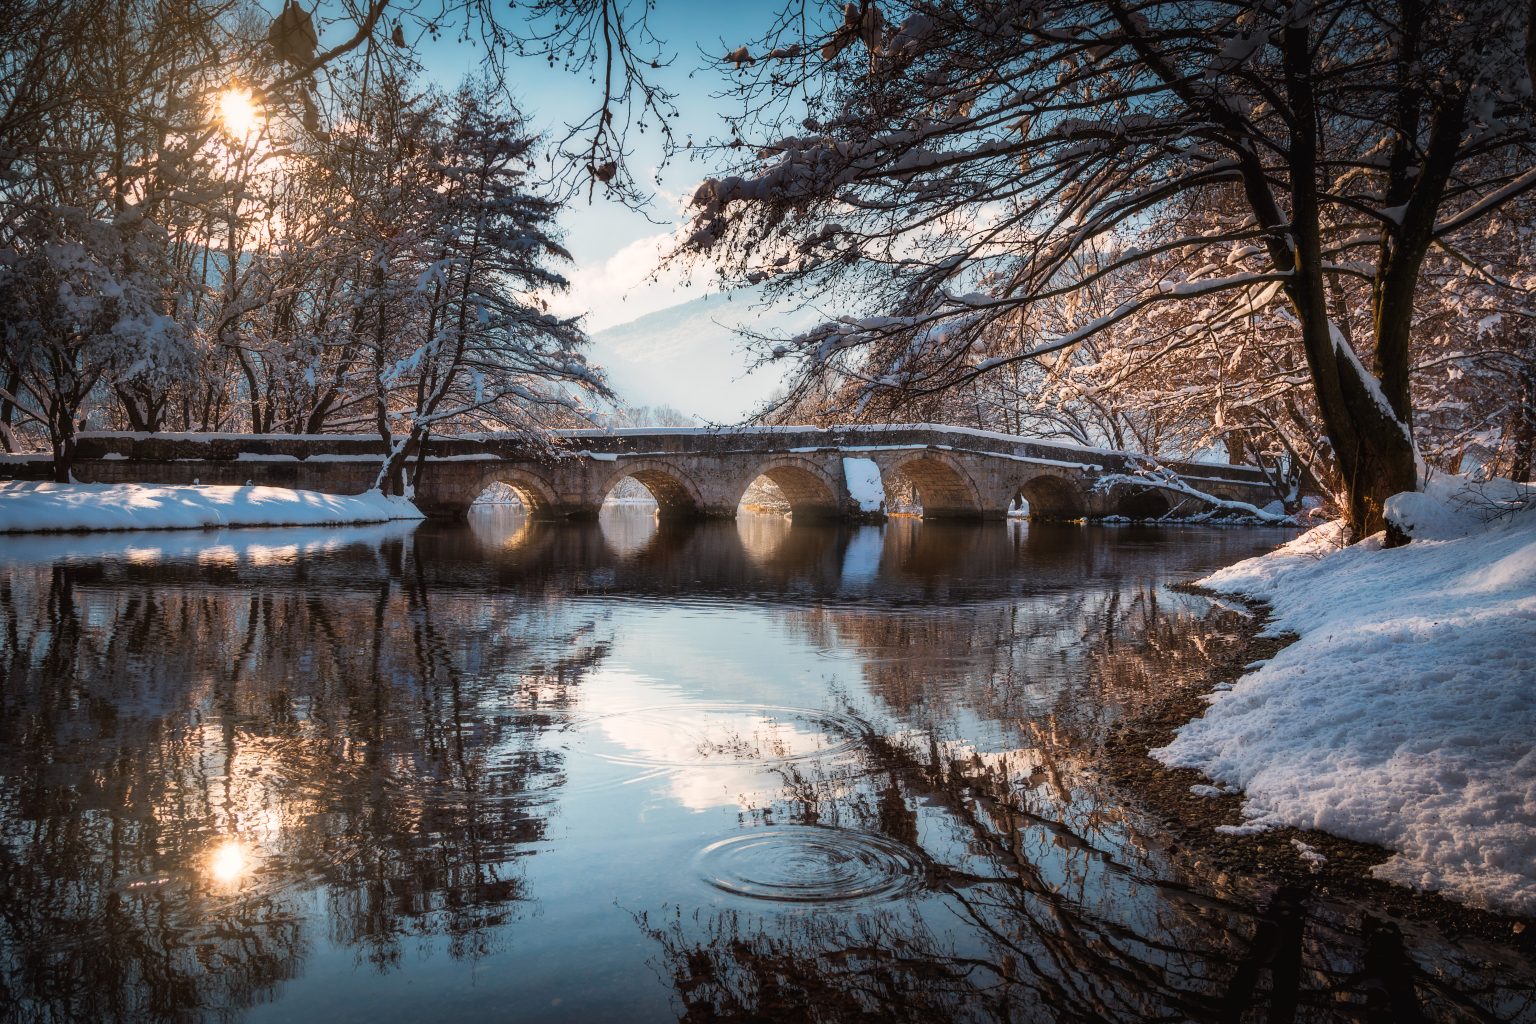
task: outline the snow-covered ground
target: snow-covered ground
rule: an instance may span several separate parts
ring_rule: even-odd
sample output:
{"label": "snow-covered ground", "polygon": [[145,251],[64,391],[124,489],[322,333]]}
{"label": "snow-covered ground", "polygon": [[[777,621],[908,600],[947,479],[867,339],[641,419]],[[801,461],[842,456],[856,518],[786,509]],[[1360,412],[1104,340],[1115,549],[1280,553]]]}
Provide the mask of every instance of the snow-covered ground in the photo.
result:
{"label": "snow-covered ground", "polygon": [[423,516],[409,501],[373,492],[356,495],[337,495],[276,487],[250,486],[99,484],[65,484],[30,482],[0,482],[0,533],[11,532],[204,528],[227,526],[306,526],[419,519]]}
{"label": "snow-covered ground", "polygon": [[[1379,536],[1344,548],[1338,524],[1321,526],[1270,554],[1234,565],[1201,581],[1207,586],[1268,601],[1274,610],[1270,630],[1296,632],[1301,638],[1213,699],[1210,710],[1154,755],[1167,764],[1197,767],[1219,783],[1242,788],[1252,829],[1281,824],[1316,829],[1390,848],[1395,855],[1375,870],[1378,877],[1519,915],[1536,913],[1536,509],[1508,512],[1528,492],[1511,485],[1470,493],[1462,480],[1442,480],[1425,494],[1396,495],[1387,513],[1415,538],[1409,546],[1384,550]],[[1506,514],[1489,518],[1500,501]]]}

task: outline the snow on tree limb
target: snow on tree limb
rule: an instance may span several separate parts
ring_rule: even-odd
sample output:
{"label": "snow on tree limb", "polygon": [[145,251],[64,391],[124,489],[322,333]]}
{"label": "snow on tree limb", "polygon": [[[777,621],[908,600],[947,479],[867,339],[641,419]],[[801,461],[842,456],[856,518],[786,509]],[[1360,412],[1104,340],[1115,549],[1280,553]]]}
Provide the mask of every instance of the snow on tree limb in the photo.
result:
{"label": "snow on tree limb", "polygon": [[1097,491],[1108,491],[1117,486],[1130,485],[1155,488],[1198,500],[1209,507],[1238,513],[1270,525],[1295,525],[1295,520],[1288,514],[1270,512],[1246,502],[1223,499],[1193,487],[1188,481],[1151,459],[1143,459],[1133,474],[1108,474],[1099,478],[1094,486]]}

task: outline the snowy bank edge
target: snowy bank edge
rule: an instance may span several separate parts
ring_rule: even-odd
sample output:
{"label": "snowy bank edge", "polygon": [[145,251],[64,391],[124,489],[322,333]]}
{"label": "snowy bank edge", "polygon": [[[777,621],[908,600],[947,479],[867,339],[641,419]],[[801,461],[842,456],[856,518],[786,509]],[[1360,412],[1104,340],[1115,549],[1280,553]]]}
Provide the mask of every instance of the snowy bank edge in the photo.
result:
{"label": "snowy bank edge", "polygon": [[1243,790],[1245,825],[1224,829],[1238,833],[1282,826],[1313,829],[1386,848],[1393,856],[1373,871],[1375,877],[1499,912],[1530,915],[1536,912],[1536,752],[1529,738],[1536,718],[1536,510],[1486,521],[1447,500],[1455,481],[1405,500],[1423,526],[1409,546],[1384,551],[1380,535],[1346,548],[1342,524],[1328,523],[1265,555],[1234,564],[1198,582],[1203,587],[1268,603],[1271,615],[1263,635],[1295,634],[1298,639],[1228,689],[1211,695],[1209,711],[1179,728],[1171,743],[1148,753],[1164,765],[1197,769],[1219,784]]}
{"label": "snowy bank edge", "polygon": [[91,532],[248,527],[334,526],[425,519],[424,515],[407,498],[385,495],[376,490],[350,496],[278,487],[205,485],[74,484],[10,481],[0,483],[0,534]]}

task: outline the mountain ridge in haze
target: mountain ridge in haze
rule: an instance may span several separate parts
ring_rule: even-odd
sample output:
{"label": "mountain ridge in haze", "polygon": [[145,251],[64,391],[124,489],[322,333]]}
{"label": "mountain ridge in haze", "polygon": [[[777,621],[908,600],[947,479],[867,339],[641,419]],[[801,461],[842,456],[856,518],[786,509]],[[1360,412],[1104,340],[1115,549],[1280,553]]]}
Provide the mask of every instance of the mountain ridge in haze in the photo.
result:
{"label": "mountain ridge in haze", "polygon": [[713,423],[738,423],[752,415],[780,388],[784,377],[783,367],[768,365],[751,370],[756,359],[738,332],[741,328],[766,334],[802,331],[824,320],[826,315],[813,309],[766,306],[759,288],[711,293],[592,333],[592,356],[608,372],[610,384],[624,402],[631,405],[671,406]]}

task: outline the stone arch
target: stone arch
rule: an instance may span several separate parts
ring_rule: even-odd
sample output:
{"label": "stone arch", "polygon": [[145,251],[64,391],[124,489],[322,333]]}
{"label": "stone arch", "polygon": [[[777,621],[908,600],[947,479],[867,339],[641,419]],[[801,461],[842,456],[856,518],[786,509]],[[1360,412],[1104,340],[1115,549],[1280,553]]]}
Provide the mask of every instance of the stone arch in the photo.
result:
{"label": "stone arch", "polygon": [[511,488],[523,504],[530,518],[553,518],[557,513],[558,503],[553,486],[539,475],[522,469],[499,466],[483,474],[472,500],[477,497],[493,483],[501,483]]}
{"label": "stone arch", "polygon": [[1115,489],[1111,496],[1115,514],[1132,520],[1156,519],[1168,515],[1172,510],[1172,504],[1166,491],[1156,487],[1144,485],[1125,485]]}
{"label": "stone arch", "polygon": [[1029,518],[1040,520],[1071,520],[1083,518],[1087,513],[1087,503],[1080,487],[1070,479],[1050,474],[1040,474],[1026,481],[1019,489],[1019,495],[1029,503]]}
{"label": "stone arch", "polygon": [[674,465],[661,460],[642,459],[622,462],[597,490],[595,502],[600,503],[619,481],[627,477],[633,477],[646,487],[656,499],[660,515],[668,517],[700,515],[705,506],[698,487],[690,477]]}
{"label": "stone arch", "polygon": [[739,486],[742,494],[760,476],[765,476],[778,487],[790,505],[792,514],[799,520],[835,518],[839,511],[839,489],[822,468],[809,460],[791,457],[773,458],[761,465]]}
{"label": "stone arch", "polygon": [[889,463],[888,476],[904,476],[916,489],[923,508],[923,519],[954,518],[981,518],[986,514],[978,489],[967,471],[952,458],[934,451],[915,452],[911,457]]}

